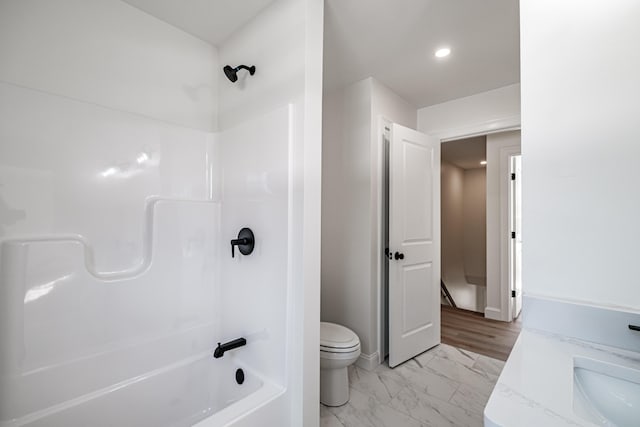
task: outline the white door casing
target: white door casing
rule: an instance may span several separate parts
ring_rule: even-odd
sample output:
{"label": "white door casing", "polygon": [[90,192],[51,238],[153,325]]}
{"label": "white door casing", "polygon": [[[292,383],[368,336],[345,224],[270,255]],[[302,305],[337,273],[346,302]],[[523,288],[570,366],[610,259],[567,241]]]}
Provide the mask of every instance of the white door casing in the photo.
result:
{"label": "white door casing", "polygon": [[515,155],[510,158],[511,173],[512,177],[509,197],[510,213],[510,228],[515,234],[510,243],[510,258],[509,262],[510,274],[510,288],[515,294],[512,298],[512,319],[516,319],[520,314],[522,307],[522,222],[521,218],[522,206],[522,183],[521,179],[522,175],[521,159],[521,155]]}
{"label": "white door casing", "polygon": [[389,365],[393,367],[440,343],[440,142],[434,138],[402,126],[393,123],[391,135],[389,186],[389,250],[391,258],[389,262]]}

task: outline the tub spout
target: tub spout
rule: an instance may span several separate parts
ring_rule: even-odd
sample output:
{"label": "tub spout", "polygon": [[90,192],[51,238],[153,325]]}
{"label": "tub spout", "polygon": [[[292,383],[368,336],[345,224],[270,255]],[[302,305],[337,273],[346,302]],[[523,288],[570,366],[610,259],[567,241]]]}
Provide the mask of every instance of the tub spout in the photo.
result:
{"label": "tub spout", "polygon": [[214,358],[219,358],[223,357],[223,356],[226,351],[234,349],[246,345],[246,338],[240,338],[221,344],[220,342],[214,352]]}

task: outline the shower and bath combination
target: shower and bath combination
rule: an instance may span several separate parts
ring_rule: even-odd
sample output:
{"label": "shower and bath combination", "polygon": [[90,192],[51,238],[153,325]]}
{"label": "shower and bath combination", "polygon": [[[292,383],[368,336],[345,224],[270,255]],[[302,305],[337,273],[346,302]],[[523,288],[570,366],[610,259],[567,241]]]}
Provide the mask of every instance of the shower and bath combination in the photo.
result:
{"label": "shower and bath combination", "polygon": [[[0,27],[7,40],[0,49],[11,53],[11,75],[4,73],[0,87],[0,177],[12,185],[0,186],[0,203],[5,200],[11,207],[0,215],[0,426],[107,426],[137,427],[296,426],[302,424],[303,411],[296,410],[302,389],[303,322],[306,290],[296,286],[303,278],[301,251],[305,227],[303,205],[308,161],[292,154],[307,152],[308,87],[298,85],[306,75],[308,54],[321,59],[320,52],[307,52],[305,2],[285,0],[268,5],[240,1],[233,9],[213,0],[198,2],[197,6],[163,9],[160,2],[121,1],[69,2],[58,0],[31,2],[4,0],[0,2]],[[321,42],[322,16],[314,12],[314,41]],[[320,126],[319,101],[314,97],[314,126]],[[26,33],[40,41],[36,46],[22,44]],[[101,46],[99,55],[84,55],[96,42]],[[255,185],[264,178],[276,178],[275,185]],[[199,30],[200,16],[206,16],[207,31]],[[79,25],[93,20],[100,15],[100,26]],[[31,154],[23,155],[25,137]],[[322,92],[318,78],[313,93]],[[322,66],[314,59],[314,75]],[[317,134],[312,145],[321,148]],[[66,28],[61,39],[58,26]]]}
{"label": "shower and bath combination", "polygon": [[254,75],[256,68],[257,67],[253,66],[240,65],[234,68],[229,65],[226,65],[223,69],[224,72],[227,78],[232,82],[236,82],[238,79],[237,73],[242,69],[247,69],[250,75]]}

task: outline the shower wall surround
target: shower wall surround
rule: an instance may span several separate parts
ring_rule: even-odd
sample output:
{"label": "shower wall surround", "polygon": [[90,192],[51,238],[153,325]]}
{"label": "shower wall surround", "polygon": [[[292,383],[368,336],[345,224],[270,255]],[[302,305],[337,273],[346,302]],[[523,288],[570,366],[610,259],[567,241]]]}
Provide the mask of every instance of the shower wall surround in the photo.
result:
{"label": "shower wall surround", "polygon": [[[300,280],[302,213],[302,165],[305,95],[305,36],[292,37],[293,53],[287,52],[292,82],[276,79],[283,91],[272,85],[278,55],[260,60],[256,80],[236,89],[225,81],[218,51],[227,60],[256,50],[253,34],[264,31],[276,38],[283,31],[306,31],[302,1],[276,1],[218,49],[121,2],[106,0],[7,1],[0,3],[0,307],[0,426],[64,425],[78,420],[96,425],[116,420],[119,404],[134,396],[135,388],[164,381],[165,394],[149,393],[149,406],[116,421],[121,425],[157,425],[162,422],[188,425],[199,420],[188,411],[199,411],[208,416],[199,425],[248,425],[258,419],[278,425],[294,425],[293,390],[301,396],[300,352],[302,313],[293,307],[305,294],[293,284]],[[216,379],[234,374],[237,366],[244,368],[251,388],[261,400],[225,395]],[[251,227],[257,238],[253,254],[231,258],[230,242],[242,227]],[[215,361],[211,356],[215,344],[243,336],[248,344]],[[156,402],[173,402],[162,417],[144,418]],[[223,407],[238,399],[240,412]],[[218,108],[224,123],[218,128]],[[105,419],[90,420],[93,413]]]}

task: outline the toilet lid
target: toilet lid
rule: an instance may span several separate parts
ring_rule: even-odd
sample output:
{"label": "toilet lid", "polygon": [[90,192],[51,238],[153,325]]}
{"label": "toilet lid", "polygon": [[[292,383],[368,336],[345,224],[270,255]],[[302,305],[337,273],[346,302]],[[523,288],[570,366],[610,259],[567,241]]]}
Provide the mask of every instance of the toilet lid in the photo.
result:
{"label": "toilet lid", "polygon": [[359,346],[359,338],[353,331],[343,326],[337,324],[326,322],[321,322],[320,339],[320,347],[325,349],[328,351],[340,349],[352,349]]}

